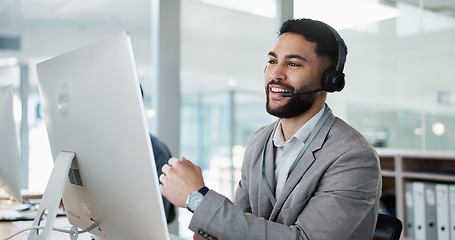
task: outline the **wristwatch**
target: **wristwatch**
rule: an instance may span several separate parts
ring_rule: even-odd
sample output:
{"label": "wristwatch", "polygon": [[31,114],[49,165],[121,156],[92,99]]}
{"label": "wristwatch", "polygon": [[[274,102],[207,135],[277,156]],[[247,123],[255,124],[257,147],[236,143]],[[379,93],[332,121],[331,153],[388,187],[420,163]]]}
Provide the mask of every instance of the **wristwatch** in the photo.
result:
{"label": "wristwatch", "polygon": [[188,196],[186,204],[187,204],[187,208],[190,212],[194,213],[194,212],[197,208],[209,190],[210,189],[204,186],[205,187],[203,187],[197,191],[194,192],[189,195]]}

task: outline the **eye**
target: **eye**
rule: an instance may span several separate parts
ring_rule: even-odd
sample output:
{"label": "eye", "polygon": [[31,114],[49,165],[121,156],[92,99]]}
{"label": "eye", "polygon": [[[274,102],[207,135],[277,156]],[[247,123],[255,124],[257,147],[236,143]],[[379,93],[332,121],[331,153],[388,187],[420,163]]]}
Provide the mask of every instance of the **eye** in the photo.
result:
{"label": "eye", "polygon": [[302,65],[295,63],[294,63],[289,63],[289,65],[293,67],[298,67]]}
{"label": "eye", "polygon": [[269,59],[268,64],[275,64],[277,62],[274,60],[270,60]]}

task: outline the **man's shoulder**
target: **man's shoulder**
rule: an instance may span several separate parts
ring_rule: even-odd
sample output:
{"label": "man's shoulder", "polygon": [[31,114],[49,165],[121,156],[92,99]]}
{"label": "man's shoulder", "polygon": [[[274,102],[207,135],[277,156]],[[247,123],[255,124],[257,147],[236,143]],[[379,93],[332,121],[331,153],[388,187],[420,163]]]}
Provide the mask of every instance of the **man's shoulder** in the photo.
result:
{"label": "man's shoulder", "polygon": [[[342,119],[337,117],[335,117],[335,120],[332,127],[332,131],[338,133],[338,132],[350,135],[362,136],[362,135],[359,131],[349,124]],[[344,136],[347,137],[349,136]]]}
{"label": "man's shoulder", "polygon": [[338,144],[343,145],[350,148],[366,148],[370,149],[374,151],[374,147],[371,144],[363,135],[363,134],[340,118],[336,118],[333,124],[328,137],[327,141],[330,141],[334,146],[339,147]]}

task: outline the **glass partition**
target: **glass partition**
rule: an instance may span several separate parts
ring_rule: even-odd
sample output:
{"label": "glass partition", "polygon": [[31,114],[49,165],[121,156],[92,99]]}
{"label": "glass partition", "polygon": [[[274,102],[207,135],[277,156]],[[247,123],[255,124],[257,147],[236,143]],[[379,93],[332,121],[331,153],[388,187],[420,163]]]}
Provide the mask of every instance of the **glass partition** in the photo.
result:
{"label": "glass partition", "polygon": [[[455,18],[453,12],[443,10],[451,6],[443,7],[432,1],[318,0],[295,0],[294,17],[306,17],[321,20],[335,27],[349,46],[345,71],[347,83],[343,92],[329,94],[327,102],[335,114],[357,129],[376,147],[383,148],[451,151],[455,150],[455,32]],[[238,156],[242,154],[249,138],[256,129],[276,120],[265,113],[265,98],[263,82],[263,69],[267,60],[266,56],[277,37],[274,22],[273,12],[266,9],[259,15],[248,3],[240,7],[216,0],[206,1],[182,2],[182,64],[181,153],[197,163],[203,168],[207,185],[231,198],[238,179]],[[181,231],[185,232],[190,216],[182,209]],[[264,6],[273,8],[275,1],[264,1]],[[234,90],[229,84],[232,79],[236,84]],[[240,97],[249,95],[250,99]]]}
{"label": "glass partition", "polygon": [[455,20],[455,16],[425,8],[426,0],[421,6],[403,2],[397,2],[393,4],[383,4],[381,0],[377,4],[397,11],[397,16],[380,21],[339,30],[348,45],[349,50],[346,67],[347,83],[345,90],[338,94],[330,94],[328,100],[334,111],[366,136],[375,147],[427,150],[454,150],[455,142],[454,108],[455,104]]}
{"label": "glass partition", "polygon": [[[329,94],[327,102],[335,114],[356,128],[376,147],[425,150],[454,151],[455,142],[455,4],[449,1],[328,0],[294,0],[295,16],[315,18],[326,22],[337,28],[349,47],[345,70],[347,85],[341,93]],[[252,133],[260,127],[277,120],[266,113],[263,75],[268,53],[277,37],[274,13],[275,0],[246,1],[202,0],[181,0],[180,18],[181,22],[180,44],[181,48],[180,68],[181,84],[181,154],[201,166],[209,186],[231,198],[238,180],[244,149]],[[0,83],[13,82],[18,102],[23,92],[27,94],[28,137],[20,140],[29,145],[29,188],[43,190],[52,166],[45,128],[40,111],[39,93],[35,68],[36,63],[100,39],[126,29],[131,33],[138,66],[138,74],[144,89],[144,97],[150,124],[154,123],[153,92],[151,38],[151,1],[136,0],[131,2],[112,1],[108,3],[84,1],[69,3],[52,2],[23,4],[18,1],[8,1],[0,10]],[[22,48],[12,51],[4,49],[1,40],[3,36],[20,36]],[[25,86],[21,86],[19,65],[27,66],[29,75]],[[4,68],[2,63],[12,58],[18,58],[14,68]],[[187,228],[187,216],[182,213],[182,230]]]}

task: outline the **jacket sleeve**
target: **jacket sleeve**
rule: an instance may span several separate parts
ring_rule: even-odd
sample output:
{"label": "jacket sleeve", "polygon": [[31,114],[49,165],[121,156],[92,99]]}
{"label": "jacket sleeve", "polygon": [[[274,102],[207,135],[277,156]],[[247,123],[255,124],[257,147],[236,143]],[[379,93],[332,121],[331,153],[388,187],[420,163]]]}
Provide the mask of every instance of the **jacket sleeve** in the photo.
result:
{"label": "jacket sleeve", "polygon": [[[367,239],[366,235],[372,236],[371,228],[374,229],[374,219],[369,223],[364,221],[368,214],[373,215],[378,214],[374,207],[377,202],[377,188],[379,188],[377,168],[371,165],[358,165],[358,161],[352,161],[353,157],[359,159],[359,155],[355,156],[350,153],[345,153],[338,162],[329,168],[319,184],[319,189],[309,201],[294,206],[293,211],[298,221],[289,226],[257,217],[244,211],[244,206],[236,205],[225,197],[211,190],[206,196],[194,214],[189,227],[192,231],[208,237],[212,236],[218,239],[320,239]],[[359,228],[367,229],[357,238],[351,235]],[[328,227],[321,227],[323,225]]]}
{"label": "jacket sleeve", "polygon": [[306,172],[289,195],[280,209],[273,209],[278,214],[259,218],[257,212],[260,207],[256,204],[268,196],[257,192],[261,185],[257,180],[260,176],[260,166],[251,163],[257,161],[260,145],[252,143],[257,142],[264,142],[264,139],[253,137],[245,154],[244,164],[242,168],[242,177],[236,194],[236,204],[212,190],[206,195],[193,216],[189,228],[193,231],[209,239],[264,239],[297,239],[301,240],[312,239],[371,239],[376,222],[377,210],[381,189],[381,177],[378,157],[374,149],[356,133],[348,134],[343,127],[337,127],[341,129],[332,134],[328,134],[324,141],[324,147],[313,153],[316,161]]}
{"label": "jacket sleeve", "polygon": [[[254,157],[250,157],[252,152],[258,152],[256,144],[251,143],[264,141],[259,133],[263,129],[259,129],[251,138],[245,153],[245,159],[242,168],[241,179],[238,185],[235,198],[236,202],[235,204],[225,197],[212,190],[209,191],[193,215],[189,228],[194,232],[208,239],[294,239],[297,234],[295,228],[290,227],[260,218],[256,217],[252,212],[249,195],[249,171]],[[285,234],[279,233],[284,231]]]}

